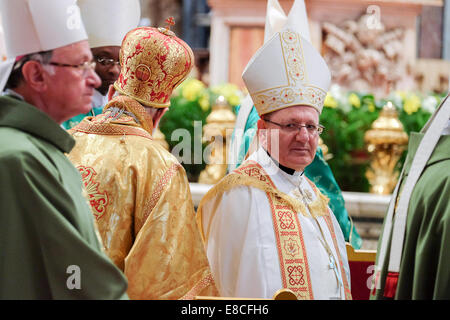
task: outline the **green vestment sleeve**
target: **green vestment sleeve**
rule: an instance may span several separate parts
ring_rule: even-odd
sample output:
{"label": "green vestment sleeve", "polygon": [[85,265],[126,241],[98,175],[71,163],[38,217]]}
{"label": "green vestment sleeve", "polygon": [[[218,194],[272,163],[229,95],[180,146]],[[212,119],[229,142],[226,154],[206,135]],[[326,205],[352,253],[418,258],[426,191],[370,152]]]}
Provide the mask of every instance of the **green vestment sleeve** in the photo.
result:
{"label": "green vestment sleeve", "polygon": [[72,138],[45,114],[36,108],[14,98],[0,97],[0,295],[0,299],[119,299],[126,298],[127,281],[122,273],[102,251],[94,224],[94,219],[86,199],[83,195],[81,175],[64,154],[72,148],[74,142]]}
{"label": "green vestment sleeve", "polygon": [[[9,299],[109,299],[125,298],[126,282],[121,274],[101,251],[93,226],[92,216],[85,215],[88,211],[79,211],[72,198],[55,178],[53,173],[34,158],[24,154],[5,160],[0,167],[1,185],[6,194],[1,204],[1,237],[6,238],[11,244],[2,250],[1,278],[0,296]],[[8,192],[8,185],[14,191]]]}
{"label": "green vestment sleeve", "polygon": [[67,130],[68,130],[74,127],[80,123],[85,117],[92,116],[96,116],[102,113],[103,109],[103,107],[93,107],[89,112],[75,116],[68,120],[62,123],[62,127]]}
{"label": "green vestment sleeve", "polygon": [[[415,186],[408,207],[404,244],[401,261],[395,299],[450,299],[450,204],[449,200],[450,190],[450,136],[442,136],[434,150],[421,176]],[[372,292],[371,299],[386,299],[384,292],[390,253],[392,232],[391,232],[385,259],[377,283],[377,288]],[[407,158],[405,162],[405,174],[400,183],[404,182],[408,174],[414,156],[423,134],[411,132]],[[379,253],[382,240],[380,237],[378,245]],[[376,264],[380,263],[378,255]]]}

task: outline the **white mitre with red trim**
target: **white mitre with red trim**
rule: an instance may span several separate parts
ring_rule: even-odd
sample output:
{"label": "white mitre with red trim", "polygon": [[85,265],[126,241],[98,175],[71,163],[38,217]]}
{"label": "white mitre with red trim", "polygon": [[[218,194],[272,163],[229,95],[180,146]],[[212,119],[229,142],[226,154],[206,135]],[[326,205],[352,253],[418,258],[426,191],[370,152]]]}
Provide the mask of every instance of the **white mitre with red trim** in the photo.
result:
{"label": "white mitre with red trim", "polygon": [[296,105],[304,105],[314,107],[320,114],[331,82],[331,73],[326,63],[320,54],[309,41],[309,31],[304,1],[296,0],[289,14],[286,25],[280,31],[275,33],[255,54],[246,67],[242,76],[259,115],[265,114],[288,107]]}

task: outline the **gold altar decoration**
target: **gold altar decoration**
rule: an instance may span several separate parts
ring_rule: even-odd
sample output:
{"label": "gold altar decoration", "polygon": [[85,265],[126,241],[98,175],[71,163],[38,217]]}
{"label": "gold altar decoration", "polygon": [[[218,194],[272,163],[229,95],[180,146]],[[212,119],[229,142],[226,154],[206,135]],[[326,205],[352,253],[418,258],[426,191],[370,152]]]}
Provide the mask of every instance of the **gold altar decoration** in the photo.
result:
{"label": "gold altar decoration", "polygon": [[408,140],[408,136],[405,132],[402,124],[398,118],[397,112],[392,102],[388,101],[380,113],[379,117],[373,123],[370,130],[365,133],[364,139],[367,145],[367,149],[371,156],[371,161],[370,166],[366,172],[366,176],[371,186],[369,191],[372,193],[384,195],[392,193],[393,189],[397,182],[399,172],[395,170],[398,161],[406,147]]}
{"label": "gold altar decoration", "polygon": [[235,125],[236,117],[224,96],[219,96],[215,102],[209,115],[206,119],[206,124],[203,128],[203,143],[211,141],[207,147],[211,151],[206,167],[200,174],[198,183],[211,184],[215,184],[226,175],[227,165],[227,148]]}
{"label": "gold altar decoration", "polygon": [[154,140],[160,144],[167,150],[169,150],[169,145],[166,140],[164,135],[159,128],[156,128],[153,132],[152,136]]}
{"label": "gold altar decoration", "polygon": [[320,136],[318,144],[322,150],[323,155],[325,160],[327,161],[333,158],[333,154],[329,153],[329,151],[328,147],[323,141],[321,138]]}

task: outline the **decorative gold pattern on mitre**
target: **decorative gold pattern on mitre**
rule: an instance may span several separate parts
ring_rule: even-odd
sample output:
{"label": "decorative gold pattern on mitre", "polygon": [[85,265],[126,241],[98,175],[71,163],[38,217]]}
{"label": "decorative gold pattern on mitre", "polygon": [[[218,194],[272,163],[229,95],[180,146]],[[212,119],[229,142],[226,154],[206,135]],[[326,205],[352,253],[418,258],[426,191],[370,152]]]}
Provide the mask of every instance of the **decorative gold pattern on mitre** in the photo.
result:
{"label": "decorative gold pattern on mitre", "polygon": [[175,36],[173,32],[164,28],[139,27],[128,32],[123,41],[119,57],[121,65],[121,72],[114,86],[119,92],[132,98],[148,106],[164,108],[170,106],[170,97],[173,91],[188,75],[194,64],[194,57],[191,48],[182,40]]}
{"label": "decorative gold pattern on mitre", "polygon": [[280,39],[286,73],[288,80],[288,85],[275,88],[271,88],[251,94],[259,115],[266,114],[284,108],[296,105],[307,105],[313,107],[321,113],[326,94],[326,92],[320,88],[308,84],[308,80],[300,35],[294,32],[287,30],[281,34]]}
{"label": "decorative gold pattern on mitre", "polygon": [[290,79],[290,84],[294,86],[298,80],[303,82],[307,81],[307,76],[305,68],[305,64],[300,39],[297,34],[291,31],[287,31],[282,34],[282,45],[286,68],[288,75]]}

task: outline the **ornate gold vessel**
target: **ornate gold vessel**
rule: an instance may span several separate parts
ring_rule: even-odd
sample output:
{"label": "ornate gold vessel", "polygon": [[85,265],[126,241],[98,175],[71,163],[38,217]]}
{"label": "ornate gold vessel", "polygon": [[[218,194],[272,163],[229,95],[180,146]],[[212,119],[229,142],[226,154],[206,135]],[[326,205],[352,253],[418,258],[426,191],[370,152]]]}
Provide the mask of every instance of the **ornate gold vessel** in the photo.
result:
{"label": "ornate gold vessel", "polygon": [[367,149],[371,156],[371,161],[370,166],[366,172],[366,176],[371,186],[369,192],[383,195],[392,193],[393,189],[396,185],[399,173],[396,169],[396,165],[406,147],[408,140],[408,136],[404,131],[403,125],[398,118],[397,112],[393,104],[389,100],[383,108],[377,120],[374,121],[370,129],[365,134],[364,139],[367,145]]}
{"label": "ornate gold vessel", "polygon": [[225,176],[227,168],[227,150],[235,124],[236,118],[225,98],[223,96],[219,96],[212,108],[210,115],[206,118],[206,124],[203,128],[203,142],[211,141],[207,148],[210,152],[206,167],[200,174],[198,183],[216,184],[221,178]]}
{"label": "ornate gold vessel", "polygon": [[318,145],[321,147],[324,159],[327,161],[333,158],[333,154],[329,153],[329,151],[328,147],[323,141],[320,136],[319,139]]}

